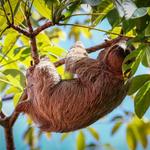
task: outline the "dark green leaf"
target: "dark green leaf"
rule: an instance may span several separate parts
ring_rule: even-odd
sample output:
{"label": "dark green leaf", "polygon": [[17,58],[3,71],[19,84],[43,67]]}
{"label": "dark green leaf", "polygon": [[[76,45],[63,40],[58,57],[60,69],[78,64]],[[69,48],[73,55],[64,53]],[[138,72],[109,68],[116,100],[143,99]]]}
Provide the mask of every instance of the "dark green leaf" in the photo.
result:
{"label": "dark green leaf", "polygon": [[128,90],[128,95],[131,95],[138,91],[145,83],[145,82],[150,81],[150,75],[149,74],[145,74],[143,75],[139,75],[132,78],[130,83],[129,92]]}
{"label": "dark green leaf", "polygon": [[0,111],[1,113],[2,105],[2,98],[0,96]]}
{"label": "dark green leaf", "polygon": [[150,46],[145,46],[143,50],[144,50],[144,55],[142,60],[142,64],[146,67],[150,67]]}
{"label": "dark green leaf", "polygon": [[101,19],[105,19],[103,18],[113,9],[113,5],[112,1],[108,0],[101,0],[100,4],[99,5],[94,7],[93,9],[93,13],[100,13],[102,14],[98,16],[98,17],[94,15],[92,17],[92,21],[94,26],[95,26],[100,22],[103,20]]}
{"label": "dark green leaf", "polygon": [[123,118],[123,116],[119,115],[115,116],[109,121],[116,121],[124,119]]}
{"label": "dark green leaf", "polygon": [[115,10],[117,9],[114,9],[112,10],[108,13],[107,18],[112,27],[112,28],[119,24],[120,20],[120,18],[117,11]]}
{"label": "dark green leaf", "polygon": [[112,129],[111,134],[114,135],[118,130],[121,126],[122,124],[122,122],[118,121],[118,123],[117,121]]}
{"label": "dark green leaf", "polygon": [[144,115],[150,105],[150,81],[149,81],[145,83],[138,92],[135,97],[134,105],[135,109],[135,111],[136,115],[140,118]]}
{"label": "dark green leaf", "polygon": [[[143,46],[140,46],[139,48],[135,50],[125,58],[122,68],[123,68],[123,72],[125,77],[127,76],[128,77],[133,76],[135,73],[140,63],[142,58],[143,58],[144,51],[143,50]],[[130,63],[126,63],[129,62],[131,60],[135,60]]]}
{"label": "dark green leaf", "polygon": [[33,135],[34,131],[35,130],[31,127],[27,127],[29,128],[25,131],[24,135],[24,139],[29,146],[32,147],[33,147],[35,138]]}

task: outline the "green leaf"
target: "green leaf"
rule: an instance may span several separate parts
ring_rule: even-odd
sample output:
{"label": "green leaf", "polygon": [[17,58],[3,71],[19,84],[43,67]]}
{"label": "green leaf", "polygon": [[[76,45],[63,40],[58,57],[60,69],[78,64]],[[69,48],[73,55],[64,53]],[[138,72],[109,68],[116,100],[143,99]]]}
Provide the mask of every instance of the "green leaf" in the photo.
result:
{"label": "green leaf", "polygon": [[131,17],[133,19],[145,16],[147,14],[148,10],[146,7],[141,7],[143,8],[139,8],[135,10]]}
{"label": "green leaf", "polygon": [[131,95],[138,91],[147,81],[150,81],[150,75],[148,74],[143,74],[145,75],[140,75],[136,76],[131,79],[130,85],[128,93],[128,95]]}
{"label": "green leaf", "polygon": [[145,30],[145,36],[150,36],[150,25],[149,23]]}
{"label": "green leaf", "polygon": [[19,34],[17,32],[13,31],[9,33],[8,33],[5,38],[4,41],[4,45],[2,51],[5,52],[9,51],[15,44],[18,38],[19,38]]}
{"label": "green leaf", "polygon": [[92,18],[92,22],[95,27],[102,19],[104,19],[105,16],[113,9],[113,5],[112,1],[108,0],[101,0],[99,5],[93,8],[93,13],[101,13],[101,15],[97,16],[93,15]]}
{"label": "green leaf", "polygon": [[135,134],[133,130],[133,128],[130,124],[127,126],[126,133],[126,138],[128,146],[130,149],[131,150],[136,150],[137,142]]}
{"label": "green leaf", "polygon": [[107,18],[112,27],[112,28],[119,24],[120,20],[120,18],[117,11],[115,10],[117,9],[114,9],[112,10],[108,13]]}
{"label": "green leaf", "polygon": [[85,137],[82,131],[80,131],[77,136],[76,143],[77,141],[76,147],[77,145],[77,150],[85,150],[86,145],[85,141]]}
{"label": "green leaf", "polygon": [[45,134],[48,140],[49,139],[50,139],[52,135],[51,132],[46,132]]}
{"label": "green leaf", "polygon": [[3,71],[3,74],[5,74],[5,76],[12,85],[14,85],[14,86],[19,88],[22,89],[25,87],[25,83],[26,79],[24,75],[20,70],[14,69],[7,69]]}
{"label": "green leaf", "polygon": [[122,67],[123,73],[125,77],[129,77],[134,75],[140,63],[144,53],[142,44],[138,49],[135,50],[126,57],[125,59]]}
{"label": "green leaf", "polygon": [[36,9],[40,14],[46,18],[51,20],[52,19],[51,12],[51,11],[48,6],[44,1],[45,0],[34,0],[33,4]]}
{"label": "green leaf", "polygon": [[12,86],[11,86],[6,90],[5,94],[8,94],[6,95],[10,94],[14,94],[22,92],[21,90],[16,87]]}
{"label": "green leaf", "polygon": [[0,111],[1,113],[2,105],[2,98],[0,96]]}
{"label": "green leaf", "polygon": [[123,122],[119,121],[116,123],[115,124],[112,129],[111,134],[113,135],[117,132],[120,127],[121,127],[122,123]]}
{"label": "green leaf", "polygon": [[114,121],[118,121],[123,119],[123,116],[119,115],[114,116],[110,121],[113,122]]}
{"label": "green leaf", "polygon": [[17,106],[18,103],[22,94],[22,92],[20,93],[16,93],[13,98],[13,102],[14,106]]}
{"label": "green leaf", "polygon": [[150,46],[145,46],[144,49],[144,55],[142,60],[142,64],[146,67],[150,67]]}
{"label": "green leaf", "polygon": [[96,140],[99,140],[99,135],[97,131],[93,128],[91,127],[86,128],[88,129],[88,130],[91,134]]}
{"label": "green leaf", "polygon": [[63,141],[72,133],[63,133],[61,136],[61,141]]}
{"label": "green leaf", "polygon": [[146,124],[147,121],[144,122],[144,121],[136,117],[134,117],[130,123],[130,125],[131,125],[137,140],[138,141],[141,143],[144,148],[146,148],[148,143],[148,141],[146,132],[146,128],[147,122]]}
{"label": "green leaf", "polygon": [[148,9],[148,15],[150,15],[150,6]]}
{"label": "green leaf", "polygon": [[5,82],[1,81],[1,76],[0,78],[0,93],[2,93],[6,88],[7,84]]}
{"label": "green leaf", "polygon": [[105,150],[117,150],[110,144],[108,143],[103,145],[104,149]]}
{"label": "green leaf", "polygon": [[136,115],[140,118],[144,115],[150,105],[150,81],[149,81],[145,83],[138,92],[135,97],[134,105],[135,109],[135,111]]}
{"label": "green leaf", "polygon": [[25,142],[31,147],[33,147],[35,138],[33,134],[34,134],[34,129],[32,127],[28,127],[28,128],[25,132],[23,137],[24,137]]}

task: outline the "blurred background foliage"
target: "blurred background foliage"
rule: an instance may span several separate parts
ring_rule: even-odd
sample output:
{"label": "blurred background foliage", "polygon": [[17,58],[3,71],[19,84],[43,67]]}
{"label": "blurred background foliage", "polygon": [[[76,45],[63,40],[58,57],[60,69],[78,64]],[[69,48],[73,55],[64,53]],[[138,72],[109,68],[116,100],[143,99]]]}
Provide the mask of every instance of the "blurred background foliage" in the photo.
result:
{"label": "blurred background foliage", "polygon": [[[123,67],[123,71],[125,75],[132,77],[130,89],[128,93],[134,104],[134,112],[130,111],[122,110],[122,115],[114,115],[108,122],[108,124],[112,122],[114,123],[111,133],[112,136],[117,133],[121,126],[126,125],[126,141],[130,150],[136,150],[137,146],[140,143],[145,150],[150,143],[148,142],[150,133],[150,119],[143,116],[150,106],[150,73],[139,75],[135,74],[140,64],[141,65],[146,68],[150,69],[150,1],[132,0],[0,0],[0,97],[0,111],[7,102],[2,101],[7,97],[13,95],[13,100],[14,108],[17,104],[20,96],[25,86],[25,70],[30,66],[31,56],[31,50],[29,38],[11,28],[8,23],[8,20],[18,26],[27,31],[27,27],[25,14],[26,10],[31,12],[31,22],[34,29],[42,25],[50,20],[56,25],[40,33],[36,37],[38,50],[40,55],[47,55],[53,63],[65,57],[67,50],[60,46],[62,41],[70,40],[75,41],[79,40],[83,37],[90,41],[94,38],[92,30],[96,30],[97,34],[97,38],[99,38],[99,33],[103,31],[108,39],[116,38],[119,35],[131,37],[131,40],[127,43],[135,46],[136,50],[129,55],[125,60]],[[90,126],[83,130],[76,131],[76,149],[81,150],[86,149],[91,150],[96,149],[115,150],[113,146],[108,142],[107,144],[100,144],[102,138],[96,128]],[[45,134],[48,139],[54,138],[51,133],[44,133],[32,126],[32,121],[27,117],[27,127],[23,137],[25,141],[32,150],[36,150],[40,149],[40,137]],[[94,138],[96,142],[87,144],[86,139],[86,131]],[[100,28],[101,24],[107,20],[110,26],[110,29],[104,30]],[[63,65],[57,68],[63,79],[66,78]],[[71,133],[64,133],[60,136],[62,141],[70,137]],[[132,63],[127,61],[132,58],[134,60]]]}

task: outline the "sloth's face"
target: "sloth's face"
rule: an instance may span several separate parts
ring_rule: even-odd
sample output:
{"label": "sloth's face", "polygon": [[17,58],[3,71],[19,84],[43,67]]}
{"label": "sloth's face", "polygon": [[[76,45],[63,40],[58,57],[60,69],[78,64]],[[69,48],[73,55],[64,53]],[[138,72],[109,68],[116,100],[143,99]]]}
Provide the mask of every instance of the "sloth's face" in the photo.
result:
{"label": "sloth's face", "polygon": [[120,57],[124,58],[131,53],[134,49],[134,47],[132,46],[128,46],[125,48],[122,47],[118,45],[116,45],[113,49],[115,52],[117,56],[118,54],[118,57]]}
{"label": "sloth's face", "polygon": [[120,71],[121,73],[122,68],[123,60],[124,62],[125,57],[131,53],[134,49],[134,47],[130,46],[131,47],[127,46],[115,45],[107,52],[106,56],[107,55],[105,59],[106,59],[106,62],[112,69],[116,71]]}

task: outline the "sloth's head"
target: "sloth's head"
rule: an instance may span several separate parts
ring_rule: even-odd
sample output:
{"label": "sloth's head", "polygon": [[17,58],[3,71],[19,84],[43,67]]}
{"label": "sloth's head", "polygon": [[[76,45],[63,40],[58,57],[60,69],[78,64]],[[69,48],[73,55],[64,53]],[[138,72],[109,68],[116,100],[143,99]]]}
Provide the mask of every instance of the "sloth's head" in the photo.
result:
{"label": "sloth's head", "polygon": [[113,71],[121,72],[122,70],[122,65],[124,60],[126,56],[130,54],[134,49],[135,48],[131,46],[127,46],[126,42],[127,41],[123,40],[110,47],[103,50],[102,53],[99,58],[105,62]]}

